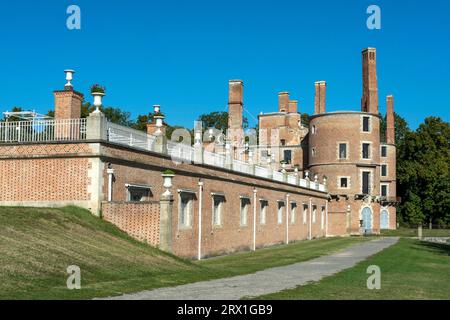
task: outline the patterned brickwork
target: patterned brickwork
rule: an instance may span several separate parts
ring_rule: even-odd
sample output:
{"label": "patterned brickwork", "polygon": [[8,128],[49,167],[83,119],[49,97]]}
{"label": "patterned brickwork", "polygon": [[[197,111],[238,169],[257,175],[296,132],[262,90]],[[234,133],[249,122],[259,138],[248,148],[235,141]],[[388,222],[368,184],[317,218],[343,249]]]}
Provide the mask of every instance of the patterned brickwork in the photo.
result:
{"label": "patterned brickwork", "polygon": [[13,156],[16,157],[26,156],[43,155],[65,155],[86,153],[90,153],[91,151],[88,144],[30,144],[28,145],[6,145],[0,146],[0,157],[7,157],[9,158]]}
{"label": "patterned brickwork", "polygon": [[144,202],[140,203],[120,202],[104,202],[102,205],[102,213],[105,220],[110,222],[134,238],[140,241],[145,242],[156,247],[159,243],[159,202]]}
{"label": "patterned brickwork", "polygon": [[90,195],[87,189],[89,183],[88,170],[90,165],[88,158],[49,158],[45,159],[22,159],[0,160],[0,201],[77,201],[90,200]]}

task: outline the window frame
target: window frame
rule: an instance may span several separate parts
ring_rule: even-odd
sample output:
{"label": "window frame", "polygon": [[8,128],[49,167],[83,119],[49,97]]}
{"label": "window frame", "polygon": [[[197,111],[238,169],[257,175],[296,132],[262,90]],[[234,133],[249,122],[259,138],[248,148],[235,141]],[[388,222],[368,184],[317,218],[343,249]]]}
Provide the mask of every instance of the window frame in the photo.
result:
{"label": "window frame", "polygon": [[[338,189],[343,189],[345,190],[350,189],[350,181],[351,177],[349,176],[338,176],[337,179],[337,183]],[[347,179],[347,186],[345,187],[342,186],[342,182],[341,180],[343,179]]]}
{"label": "window frame", "polygon": [[[387,158],[388,150],[387,151],[387,146],[385,145],[381,145],[380,148],[380,157],[385,158]],[[385,155],[383,155],[383,150],[385,150],[385,154],[384,152]]]}
{"label": "window frame", "polygon": [[286,206],[284,200],[278,200],[277,203],[277,225],[282,225],[283,223],[283,212]]}
{"label": "window frame", "polygon": [[[251,203],[250,198],[245,196],[241,196],[240,199],[240,225],[241,227],[245,227],[248,226],[248,209]],[[244,207],[243,205],[244,202]],[[243,222],[244,219],[244,224]]]}
{"label": "window frame", "polygon": [[[380,196],[382,197],[386,197],[386,199],[389,195],[389,183],[380,183]],[[383,196],[382,191],[384,186],[385,188],[386,186],[386,195]]]}
{"label": "window frame", "polygon": [[302,211],[302,216],[303,224],[306,225],[307,223],[307,218],[309,209],[309,205],[304,203],[303,202]]}
{"label": "window frame", "polygon": [[[338,160],[345,160],[349,159],[349,143],[345,141],[341,141],[337,142],[337,156]],[[341,157],[341,146],[344,145],[345,147],[345,157]]]}
{"label": "window frame", "polygon": [[[381,164],[380,172],[380,176],[383,177],[388,177],[388,164]],[[385,171],[383,175],[383,169],[384,167],[384,171]]]}
{"label": "window frame", "polygon": [[[361,160],[372,160],[372,142],[366,141],[362,141],[361,144],[361,152],[360,154]],[[364,146],[367,145],[368,147],[367,152],[368,150],[368,156],[366,159],[364,156]]]}
{"label": "window frame", "polygon": [[317,221],[317,205],[312,205],[312,224],[315,224]]}
{"label": "window frame", "polygon": [[[152,196],[151,188],[153,187],[146,185],[133,184],[131,183],[127,183],[125,184],[126,192],[126,202],[148,202]],[[138,190],[142,190],[147,195],[143,195],[141,199],[145,199],[143,200],[131,200],[132,198],[132,191],[133,189],[137,191]]]}
{"label": "window frame", "polygon": [[[221,194],[218,194],[212,193],[212,224],[214,228],[218,228],[222,227],[223,223],[222,219],[223,205],[225,201],[225,196]],[[217,213],[216,210],[216,199],[220,199],[222,201],[219,201],[217,208]]]}
{"label": "window frame", "polygon": [[297,222],[296,221],[297,203],[295,201],[291,201],[290,204],[290,211],[289,209],[290,214],[290,218],[289,220],[291,225],[293,225]]}
{"label": "window frame", "polygon": [[[363,115],[361,119],[361,132],[364,133],[371,133],[372,131],[372,124],[371,117],[369,116]],[[365,129],[365,119],[367,119],[367,130],[363,130]]]}
{"label": "window frame", "polygon": [[[186,191],[179,191],[178,194],[179,205],[178,206],[178,229],[191,229],[193,225],[193,212],[194,210],[193,205],[195,198],[195,193]],[[183,198],[189,198],[186,206],[187,210],[186,214],[184,214],[182,206],[183,200]],[[181,222],[184,221],[183,223]]]}
{"label": "window frame", "polygon": [[[267,212],[269,204],[268,200],[262,199],[258,200],[260,201],[260,225],[266,225]],[[261,218],[263,217],[264,219]]]}

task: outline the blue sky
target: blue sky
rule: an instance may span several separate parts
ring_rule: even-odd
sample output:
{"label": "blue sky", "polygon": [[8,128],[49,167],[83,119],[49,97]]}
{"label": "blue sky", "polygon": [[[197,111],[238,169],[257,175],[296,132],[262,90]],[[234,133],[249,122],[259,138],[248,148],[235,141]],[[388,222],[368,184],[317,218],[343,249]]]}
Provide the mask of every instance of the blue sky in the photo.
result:
{"label": "blue sky", "polygon": [[[387,1],[381,0],[301,1],[297,0],[257,1],[214,1],[210,0],[146,1],[142,0],[112,1],[59,0],[37,1],[0,2],[0,112],[16,106],[43,112],[53,108],[53,90],[63,88],[65,82],[63,70],[70,67],[76,70],[74,85],[90,102],[89,86],[97,82],[107,87],[107,96],[103,103],[132,112],[133,117],[151,110],[152,104],[161,104],[169,123],[190,126],[200,113],[226,110],[228,79],[244,79],[244,101],[247,115],[252,125],[259,111],[268,112],[277,110],[277,92],[289,90],[292,99],[299,99],[299,112],[313,113],[314,81],[327,80],[327,111],[359,110],[361,94],[361,49],[371,46],[377,48],[380,109],[384,114],[386,94],[395,94],[395,109],[414,129],[427,116],[436,115],[449,122],[450,114],[450,0],[405,0]],[[382,15],[382,30],[369,30],[366,26],[366,8],[372,4],[380,5]],[[74,3],[81,8],[81,30],[67,30],[66,25],[66,8]]]}

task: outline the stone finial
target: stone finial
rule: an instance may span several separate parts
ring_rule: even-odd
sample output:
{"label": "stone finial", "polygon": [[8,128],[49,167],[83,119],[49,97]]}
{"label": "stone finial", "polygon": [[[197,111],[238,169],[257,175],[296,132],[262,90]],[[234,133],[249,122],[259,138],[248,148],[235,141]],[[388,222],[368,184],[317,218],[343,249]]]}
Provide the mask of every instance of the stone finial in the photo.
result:
{"label": "stone finial", "polygon": [[74,70],[70,69],[68,69],[64,70],[64,71],[66,75],[67,84],[66,82],[65,87],[67,89],[72,89],[73,87],[72,83],[70,82],[73,80],[73,76],[75,72]]}

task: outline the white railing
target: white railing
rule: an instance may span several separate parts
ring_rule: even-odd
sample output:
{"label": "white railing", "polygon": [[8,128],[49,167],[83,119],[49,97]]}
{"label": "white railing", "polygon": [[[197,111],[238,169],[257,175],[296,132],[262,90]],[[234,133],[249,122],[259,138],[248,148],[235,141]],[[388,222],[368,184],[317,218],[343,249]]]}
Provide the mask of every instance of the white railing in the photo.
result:
{"label": "white railing", "polygon": [[146,150],[150,151],[154,151],[154,149],[156,138],[153,136],[141,131],[115,124],[107,121],[107,140],[114,143],[122,144]]}
{"label": "white railing", "polygon": [[300,184],[299,182],[300,187],[308,188],[309,187],[308,184],[307,180],[303,179],[300,179]]}
{"label": "white railing", "polygon": [[283,173],[277,171],[273,171],[273,179],[278,181],[282,182],[284,181],[284,177]]}
{"label": "white railing", "polygon": [[0,122],[0,143],[27,142],[39,142],[62,141],[73,141],[86,139],[86,119],[67,119],[59,120],[51,119],[49,120],[14,121],[12,122]]}
{"label": "white railing", "polygon": [[252,169],[251,165],[243,161],[241,161],[236,159],[234,160],[233,161],[233,170],[248,174],[252,174]]}
{"label": "white railing", "polygon": [[261,177],[268,178],[270,176],[270,172],[268,168],[264,167],[263,167],[256,165],[255,168],[255,175]]}
{"label": "white railing", "polygon": [[171,141],[167,141],[167,147],[168,153],[171,157],[173,160],[181,162],[193,163],[194,161],[194,148],[189,145],[184,144]]}
{"label": "white railing", "polygon": [[204,151],[204,163],[213,166],[221,167],[224,168],[225,166],[225,156],[220,154],[214,153],[208,151]]}
{"label": "white railing", "polygon": [[291,184],[295,185],[297,184],[297,180],[296,176],[292,175],[288,175],[287,180],[288,183]]}
{"label": "white railing", "polygon": [[[73,119],[61,120],[51,119],[49,120],[15,121],[13,122],[0,122],[0,143],[29,142],[72,141],[85,140],[87,136],[87,123],[86,119]],[[107,141],[119,144],[154,152],[156,151],[157,138],[145,132],[108,122],[106,124],[106,133]],[[287,175],[287,181],[284,180],[284,174],[259,165],[252,165],[246,162],[240,160],[234,159],[231,165],[232,170],[243,173],[265,178],[271,178],[274,180],[300,186],[325,192],[326,190],[325,185],[300,179],[297,185],[297,178],[293,175]],[[171,141],[167,141],[167,153],[175,161],[180,161],[188,163],[194,163],[194,158],[195,150],[193,146]],[[226,159],[225,155],[215,153],[207,151],[203,151],[203,162],[208,165],[222,168],[226,168]]]}

